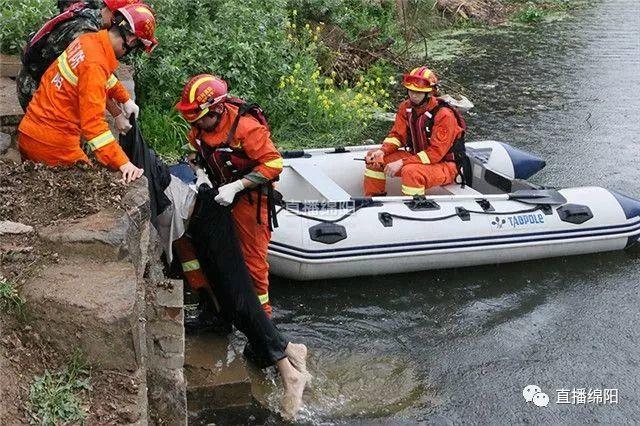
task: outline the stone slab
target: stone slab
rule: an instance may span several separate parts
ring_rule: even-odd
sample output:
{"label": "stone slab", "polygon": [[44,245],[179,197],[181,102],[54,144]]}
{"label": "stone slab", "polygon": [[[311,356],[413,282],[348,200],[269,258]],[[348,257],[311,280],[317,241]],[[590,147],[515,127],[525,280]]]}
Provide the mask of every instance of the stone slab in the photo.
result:
{"label": "stone slab", "polygon": [[189,412],[214,409],[221,409],[233,407],[249,406],[252,402],[251,383],[245,362],[241,354],[231,346],[227,337],[213,334],[206,334],[194,336],[188,336],[186,343],[185,374],[187,382],[187,395]]}
{"label": "stone slab", "polygon": [[137,365],[134,343],[134,330],[139,320],[139,315],[136,311],[136,278],[134,266],[127,262],[109,262],[82,260],[65,260],[58,264],[48,266],[36,277],[25,284],[21,293],[27,300],[34,326],[45,330],[53,345],[65,354],[77,346],[82,347],[86,353],[89,361],[106,368],[135,370]]}
{"label": "stone slab", "polygon": [[104,210],[84,218],[43,228],[38,231],[39,238],[54,246],[56,250],[67,253],[87,255],[112,260],[116,260],[121,247],[125,242],[128,225],[122,213],[114,210]]}
{"label": "stone slab", "polygon": [[16,55],[8,55],[0,54],[0,77],[16,78],[21,68],[21,64],[20,57]]}
{"label": "stone slab", "polygon": [[0,80],[0,126],[8,126],[17,125],[24,114],[18,101],[16,85],[15,81],[9,78],[1,77]]}

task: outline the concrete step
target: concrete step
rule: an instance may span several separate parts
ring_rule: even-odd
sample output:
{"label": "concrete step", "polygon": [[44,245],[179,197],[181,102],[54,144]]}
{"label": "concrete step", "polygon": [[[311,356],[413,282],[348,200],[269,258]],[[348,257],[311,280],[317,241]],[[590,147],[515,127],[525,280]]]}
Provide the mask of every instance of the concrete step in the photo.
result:
{"label": "concrete step", "polygon": [[250,379],[245,361],[240,351],[233,346],[227,336],[221,336],[210,333],[194,336],[187,336],[186,342],[185,365],[184,369],[187,382],[187,398],[190,415],[195,416],[200,412],[233,408],[245,408],[252,405],[252,392]]}

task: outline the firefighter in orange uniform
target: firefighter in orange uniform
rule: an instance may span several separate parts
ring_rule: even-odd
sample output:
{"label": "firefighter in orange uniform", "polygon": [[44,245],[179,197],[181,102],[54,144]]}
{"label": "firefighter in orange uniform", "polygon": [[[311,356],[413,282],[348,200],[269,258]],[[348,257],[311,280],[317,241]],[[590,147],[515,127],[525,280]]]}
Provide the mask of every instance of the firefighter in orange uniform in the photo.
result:
{"label": "firefighter in orange uniform", "polygon": [[69,166],[79,162],[90,162],[81,145],[81,137],[85,138],[88,146],[100,163],[122,172],[124,181],[129,182],[141,176],[143,171],[132,164],[120,147],[110,130],[104,117],[105,106],[108,95],[125,104],[125,111],[137,114],[137,108],[113,74],[119,64],[117,59],[136,49],[145,49],[148,53],[158,44],[154,36],[155,19],[151,8],[143,3],[124,6],[116,11],[113,26],[108,30],[85,34],[74,40],[58,59],[47,69],[19,127],[18,143],[22,158],[51,165]]}
{"label": "firefighter in orange uniform", "polygon": [[365,157],[366,165],[364,181],[364,191],[366,196],[386,195],[385,185],[387,177],[401,176],[403,195],[425,195],[425,190],[431,187],[449,184],[455,181],[459,169],[455,161],[453,150],[455,144],[460,140],[463,145],[464,125],[453,110],[437,98],[438,79],[432,71],[425,66],[414,69],[403,77],[403,86],[408,89],[409,98],[400,104],[392,130],[384,140],[381,148],[369,151]]}
{"label": "firefighter in orange uniform", "polygon": [[[267,252],[271,235],[269,211],[270,203],[266,195],[272,187],[272,182],[281,173],[283,161],[271,140],[268,127],[261,114],[248,114],[245,102],[228,96],[227,85],[224,80],[208,74],[194,76],[185,87],[180,101],[176,107],[192,127],[188,137],[191,144],[196,148],[213,172],[212,181],[219,186],[215,201],[224,206],[235,203],[232,211],[244,258],[252,278],[256,292],[265,312],[270,316],[269,290]],[[225,164],[242,162],[246,165],[229,170]],[[231,157],[227,162],[223,156],[230,153]]]}

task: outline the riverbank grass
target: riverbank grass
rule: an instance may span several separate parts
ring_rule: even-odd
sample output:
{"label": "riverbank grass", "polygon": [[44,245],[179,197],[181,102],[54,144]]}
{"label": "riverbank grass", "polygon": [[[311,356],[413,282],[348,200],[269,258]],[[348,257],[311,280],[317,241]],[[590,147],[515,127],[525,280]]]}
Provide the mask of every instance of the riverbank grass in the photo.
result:
{"label": "riverbank grass", "polygon": [[26,311],[26,302],[19,294],[18,290],[13,282],[3,277],[0,277],[0,306],[1,310],[16,313],[18,314],[20,318],[24,319]]}
{"label": "riverbank grass", "polygon": [[90,372],[86,365],[83,355],[80,350],[75,350],[67,366],[61,370],[53,373],[46,369],[42,376],[37,376],[30,387],[28,407],[29,412],[36,423],[46,425],[53,425],[73,423],[82,423],[88,414],[83,406],[81,392],[91,390],[90,377]]}

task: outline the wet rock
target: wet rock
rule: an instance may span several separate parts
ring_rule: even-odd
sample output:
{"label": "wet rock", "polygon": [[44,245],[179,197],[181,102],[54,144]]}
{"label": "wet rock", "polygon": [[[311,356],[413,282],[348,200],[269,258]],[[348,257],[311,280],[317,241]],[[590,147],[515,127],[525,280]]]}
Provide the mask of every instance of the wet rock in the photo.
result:
{"label": "wet rock", "polygon": [[33,227],[16,222],[8,221],[0,221],[0,235],[5,234],[27,234],[33,232]]}
{"label": "wet rock", "polygon": [[[249,406],[252,401],[251,383],[248,370],[243,357],[230,344],[227,336],[217,336],[213,334],[188,336],[186,347],[185,372],[188,385],[187,389],[189,412],[195,412],[212,408],[221,409],[232,407]],[[218,360],[228,360],[220,365],[215,365]],[[229,356],[229,352],[233,352],[233,356]]]}

